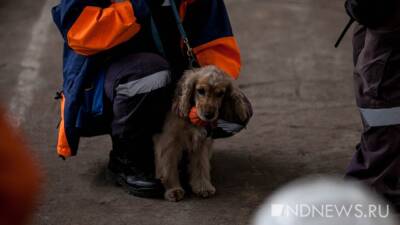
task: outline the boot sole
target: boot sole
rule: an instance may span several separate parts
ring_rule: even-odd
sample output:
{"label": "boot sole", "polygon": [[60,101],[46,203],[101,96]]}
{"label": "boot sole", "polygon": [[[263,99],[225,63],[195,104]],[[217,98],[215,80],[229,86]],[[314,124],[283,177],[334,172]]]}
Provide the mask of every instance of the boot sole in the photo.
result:
{"label": "boot sole", "polygon": [[122,175],[113,172],[109,170],[107,170],[107,175],[108,179],[112,180],[117,186],[121,187],[126,190],[129,194],[137,197],[148,198],[162,198],[164,193],[164,191],[155,191],[154,189],[150,188],[141,188],[133,187],[125,182],[125,181]]}

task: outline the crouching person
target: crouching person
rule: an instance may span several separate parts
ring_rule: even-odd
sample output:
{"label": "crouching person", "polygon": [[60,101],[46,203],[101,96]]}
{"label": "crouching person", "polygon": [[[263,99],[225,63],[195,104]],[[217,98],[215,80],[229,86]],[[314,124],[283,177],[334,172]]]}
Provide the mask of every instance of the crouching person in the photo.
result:
{"label": "crouching person", "polygon": [[[240,68],[240,53],[231,28],[223,0],[204,0],[200,1],[184,0],[128,0],[112,1],[108,0],[96,1],[62,0],[60,4],[53,8],[53,18],[65,41],[64,54],[64,75],[63,90],[58,96],[61,100],[61,119],[57,150],[59,155],[63,158],[76,155],[80,137],[110,134],[112,138],[112,148],[108,168],[114,178],[134,195],[145,197],[161,196],[163,192],[162,186],[154,175],[154,153],[152,137],[161,130],[166,114],[171,109],[171,99],[175,85],[185,70],[196,63],[200,66],[215,65],[237,80]],[[250,104],[244,96],[237,104],[245,104],[249,111],[249,118],[243,121],[220,120],[219,128],[215,128],[215,137],[226,137],[238,132],[246,125],[252,114]],[[195,123],[199,118],[191,118]]]}

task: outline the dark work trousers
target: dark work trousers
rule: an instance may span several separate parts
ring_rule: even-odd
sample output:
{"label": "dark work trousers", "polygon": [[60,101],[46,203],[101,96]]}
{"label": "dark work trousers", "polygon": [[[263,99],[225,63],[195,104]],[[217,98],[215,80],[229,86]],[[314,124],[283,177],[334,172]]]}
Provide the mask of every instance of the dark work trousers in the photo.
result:
{"label": "dark work trousers", "polygon": [[141,170],[153,170],[154,155],[152,138],[155,133],[160,132],[167,112],[170,108],[172,92],[171,77],[169,66],[166,60],[156,54],[150,53],[136,53],[116,60],[109,68],[106,74],[105,91],[107,99],[112,107],[111,133],[113,145],[113,149],[110,154],[110,160],[123,160],[123,164],[129,164],[131,163]]}
{"label": "dark work trousers", "polygon": [[355,30],[353,41],[354,53],[354,79],[356,100],[362,117],[363,129],[360,142],[357,146],[356,152],[347,170],[346,176],[358,179],[365,182],[378,192],[382,194],[397,207],[400,205],[400,184],[399,180],[400,176],[400,30],[394,28],[370,29],[359,25]]}

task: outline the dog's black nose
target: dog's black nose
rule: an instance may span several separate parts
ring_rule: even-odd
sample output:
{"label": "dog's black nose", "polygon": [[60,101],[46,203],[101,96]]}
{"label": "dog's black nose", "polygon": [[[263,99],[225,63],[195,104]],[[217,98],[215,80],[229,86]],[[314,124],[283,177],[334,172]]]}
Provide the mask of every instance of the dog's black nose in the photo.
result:
{"label": "dog's black nose", "polygon": [[214,118],[214,113],[212,112],[206,112],[204,115],[205,118],[209,120]]}

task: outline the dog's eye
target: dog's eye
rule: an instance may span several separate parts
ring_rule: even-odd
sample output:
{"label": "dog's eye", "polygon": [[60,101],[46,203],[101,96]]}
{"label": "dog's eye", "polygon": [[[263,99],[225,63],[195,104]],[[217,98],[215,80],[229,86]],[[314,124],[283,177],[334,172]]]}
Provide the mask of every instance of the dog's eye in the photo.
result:
{"label": "dog's eye", "polygon": [[202,96],[206,95],[205,94],[205,89],[203,88],[199,88],[198,90],[197,88],[197,93]]}
{"label": "dog's eye", "polygon": [[225,92],[221,91],[216,93],[216,97],[221,97],[225,94],[223,93]]}

